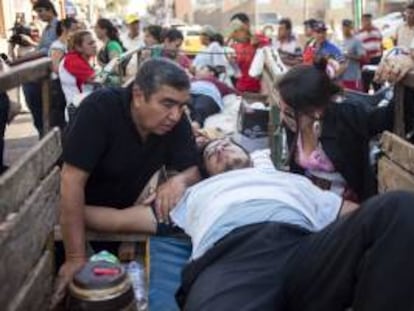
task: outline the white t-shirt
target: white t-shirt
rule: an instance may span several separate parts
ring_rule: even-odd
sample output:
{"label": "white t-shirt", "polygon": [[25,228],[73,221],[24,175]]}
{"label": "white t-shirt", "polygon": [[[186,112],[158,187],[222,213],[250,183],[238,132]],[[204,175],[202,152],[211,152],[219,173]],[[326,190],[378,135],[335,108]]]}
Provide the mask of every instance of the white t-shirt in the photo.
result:
{"label": "white t-shirt", "polygon": [[[60,51],[64,54],[68,53],[67,52],[67,45],[58,39],[54,41],[50,47],[49,52],[48,50],[49,57],[51,56],[53,51],[56,50]],[[51,76],[52,80],[58,79],[58,74],[54,72],[52,72]]]}
{"label": "white t-shirt", "polygon": [[[127,33],[121,37],[121,40],[124,46],[128,51],[139,48],[143,48],[145,44],[140,35],[134,38],[131,38]],[[134,76],[136,76],[135,75],[137,71],[137,64],[138,60],[137,58],[137,54],[134,54],[131,58],[126,68],[126,75],[128,78]]]}
{"label": "white t-shirt", "polygon": [[[188,189],[178,204],[176,208],[171,211],[170,216],[174,223],[185,231],[191,238],[193,246],[193,258],[199,257],[218,240],[233,229],[250,224],[268,221],[291,223],[312,231],[319,231],[336,219],[342,204],[342,199],[334,193],[322,190],[312,184],[306,177],[299,175],[276,170],[269,160],[263,160],[263,154],[259,157],[253,155],[252,157],[255,167],[230,171],[206,179]],[[259,208],[251,219],[239,218],[238,206],[246,210],[250,201],[257,210],[257,202],[265,202],[263,208]],[[208,245],[205,245],[206,236],[211,236],[211,232],[216,230],[217,223],[221,226],[220,232],[214,235],[214,239],[208,238]],[[223,223],[222,219],[228,219],[229,223]]]}
{"label": "white t-shirt", "polygon": [[199,68],[207,65],[215,67],[218,66],[222,66],[226,67],[228,66],[228,62],[225,55],[224,50],[224,49],[220,44],[216,42],[211,42],[209,46],[202,50],[200,54],[199,52],[194,59],[192,65],[197,68]]}

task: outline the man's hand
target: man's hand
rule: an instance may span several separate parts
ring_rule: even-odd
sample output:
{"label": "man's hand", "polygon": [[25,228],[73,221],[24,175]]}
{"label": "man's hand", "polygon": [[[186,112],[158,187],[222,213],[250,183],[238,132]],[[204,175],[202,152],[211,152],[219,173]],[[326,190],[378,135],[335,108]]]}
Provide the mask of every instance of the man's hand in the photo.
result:
{"label": "man's hand", "polygon": [[54,292],[52,298],[51,305],[50,309],[53,310],[59,306],[64,300],[66,296],[67,288],[69,284],[72,280],[75,274],[85,265],[86,259],[74,259],[65,261],[65,262],[61,267],[59,271],[58,275],[56,279]]}
{"label": "man's hand", "polygon": [[374,81],[379,83],[387,81],[393,84],[398,82],[403,79],[408,72],[414,68],[414,62],[412,58],[408,55],[398,54],[400,55],[391,56],[382,61],[379,66],[375,74]]}
{"label": "man's hand", "polygon": [[155,209],[157,218],[160,223],[169,223],[169,213],[171,209],[175,207],[175,206],[181,198],[185,191],[187,187],[187,185],[183,179],[179,176],[176,176],[171,178],[167,181],[158,187],[155,193],[146,199],[143,203],[146,204],[154,204]]}

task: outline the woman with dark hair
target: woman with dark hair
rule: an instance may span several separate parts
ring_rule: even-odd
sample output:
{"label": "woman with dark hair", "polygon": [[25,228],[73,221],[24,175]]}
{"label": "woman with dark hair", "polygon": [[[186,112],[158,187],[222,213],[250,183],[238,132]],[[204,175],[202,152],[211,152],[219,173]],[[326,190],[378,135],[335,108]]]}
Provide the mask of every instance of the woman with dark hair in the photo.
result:
{"label": "woman with dark hair", "polygon": [[146,47],[150,47],[159,44],[161,44],[162,40],[161,33],[162,35],[162,27],[158,25],[150,25],[145,28],[144,29],[144,42]]}
{"label": "woman with dark hair", "polygon": [[162,44],[154,46],[151,50],[151,57],[163,57],[168,58],[178,63],[181,67],[185,69],[189,69],[191,65],[191,61],[180,49],[184,39],[184,37],[181,31],[175,28],[171,28],[161,32]]}
{"label": "woman with dark hair", "polygon": [[347,99],[339,101],[337,95],[341,93],[341,88],[330,79],[326,72],[327,60],[321,59],[314,65],[302,65],[292,68],[280,81],[277,86],[280,96],[281,119],[286,127],[288,144],[290,153],[289,162],[290,170],[307,176],[322,188],[331,190],[349,200],[360,201],[376,193],[376,178],[369,161],[369,141],[375,135],[392,126],[392,104],[387,107],[367,109],[363,103]]}
{"label": "woman with dark hair", "polygon": [[98,56],[97,58],[99,63],[102,67],[109,63],[113,59],[120,56],[126,50],[121,41],[119,37],[118,29],[116,28],[110,20],[103,18],[99,18],[95,26],[95,32],[98,39],[104,43],[103,48],[98,52]]}
{"label": "woman with dark hair", "polygon": [[56,32],[58,39],[53,42],[49,50],[49,56],[52,62],[52,99],[50,115],[50,124],[52,127],[57,126],[63,129],[65,125],[64,111],[66,106],[66,102],[65,98],[58,75],[60,62],[61,62],[68,49],[68,39],[78,28],[78,24],[77,20],[71,17],[69,17],[58,22]]}

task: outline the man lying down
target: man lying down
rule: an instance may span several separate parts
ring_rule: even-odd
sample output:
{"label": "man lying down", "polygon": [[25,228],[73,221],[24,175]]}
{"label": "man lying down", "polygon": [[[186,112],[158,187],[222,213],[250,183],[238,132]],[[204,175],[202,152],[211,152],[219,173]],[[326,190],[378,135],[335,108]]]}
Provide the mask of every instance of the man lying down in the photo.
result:
{"label": "man lying down", "polygon": [[[304,177],[275,170],[270,161],[259,157],[252,157],[239,146],[225,139],[210,142],[202,153],[206,172],[211,176],[190,188],[170,214],[173,223],[184,230],[191,238],[193,245],[191,260],[183,271],[183,278],[177,299],[183,310],[299,310],[345,310],[352,306],[354,311],[363,310],[411,310],[414,306],[412,283],[414,270],[414,195],[406,192],[396,192],[372,198],[353,211],[355,206],[345,203],[333,193],[320,190]],[[103,231],[156,233],[161,224],[156,222],[152,209],[138,206],[115,212],[108,208],[91,208],[86,210],[86,221],[89,228]]]}

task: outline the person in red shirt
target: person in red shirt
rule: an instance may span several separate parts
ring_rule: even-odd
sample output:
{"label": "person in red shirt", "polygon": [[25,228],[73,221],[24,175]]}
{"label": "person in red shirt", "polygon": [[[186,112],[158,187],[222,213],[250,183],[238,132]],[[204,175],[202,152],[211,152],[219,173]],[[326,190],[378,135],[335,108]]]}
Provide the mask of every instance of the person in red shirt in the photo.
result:
{"label": "person in red shirt", "polygon": [[249,70],[257,49],[258,47],[252,39],[252,35],[250,31],[243,22],[235,18],[231,23],[228,31],[228,35],[234,42],[232,45],[236,55],[235,60],[240,70],[240,75],[237,80],[236,85],[236,89],[241,92],[260,92],[261,89],[260,80],[249,76]]}

